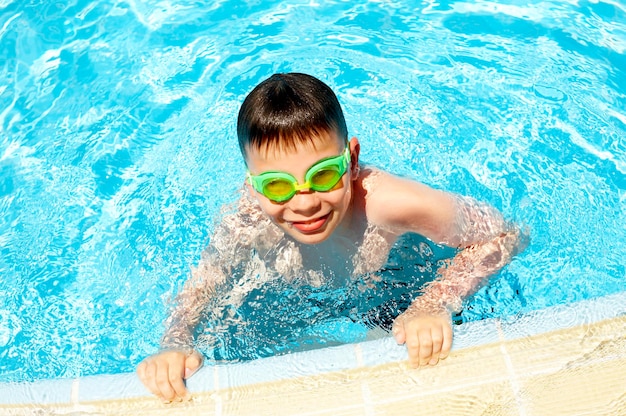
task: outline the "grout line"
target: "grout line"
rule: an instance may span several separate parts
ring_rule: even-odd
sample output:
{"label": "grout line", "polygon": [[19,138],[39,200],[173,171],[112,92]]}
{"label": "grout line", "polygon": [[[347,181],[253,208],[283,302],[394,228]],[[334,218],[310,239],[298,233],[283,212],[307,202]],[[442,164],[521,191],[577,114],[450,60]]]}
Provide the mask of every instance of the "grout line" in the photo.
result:
{"label": "grout line", "polygon": [[356,343],[358,344],[353,344],[354,346],[355,357],[356,357],[357,368],[364,367],[363,352],[360,344]]}
{"label": "grout line", "polygon": [[80,380],[81,379],[77,378],[72,381],[72,382],[70,390],[70,403],[75,406],[79,405],[79,386]]}
{"label": "grout line", "polygon": [[370,387],[367,381],[363,380],[361,383],[361,389],[362,395],[365,414],[367,416],[375,416],[376,412],[374,408],[374,404],[372,400]]}
{"label": "grout line", "polygon": [[526,416],[528,415],[521,391],[521,387],[510,356],[506,348],[505,338],[500,319],[497,319],[495,323],[500,341],[500,349],[509,374],[509,381],[514,394],[515,399],[520,416]]}
{"label": "grout line", "polygon": [[221,397],[218,392],[220,387],[219,384],[219,373],[218,366],[214,366],[213,369],[214,388],[215,394],[214,392],[215,398],[215,416],[222,416],[223,410],[223,402]]}
{"label": "grout line", "polygon": [[[376,413],[374,409],[371,392],[369,385],[365,379],[361,381],[361,392],[363,401],[364,411],[366,416],[375,416]],[[364,367],[363,351],[360,344],[356,343],[358,344],[354,344],[354,350],[356,359],[357,367],[358,368]]]}

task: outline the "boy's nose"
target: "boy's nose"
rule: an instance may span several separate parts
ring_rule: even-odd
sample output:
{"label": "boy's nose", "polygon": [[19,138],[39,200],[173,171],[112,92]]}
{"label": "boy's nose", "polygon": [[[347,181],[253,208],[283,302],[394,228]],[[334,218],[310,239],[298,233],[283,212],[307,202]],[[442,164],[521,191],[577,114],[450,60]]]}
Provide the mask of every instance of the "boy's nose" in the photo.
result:
{"label": "boy's nose", "polygon": [[289,202],[290,203],[290,207],[294,212],[298,212],[304,214],[315,212],[319,206],[319,199],[316,192],[309,189],[304,189],[297,192],[292,198]]}

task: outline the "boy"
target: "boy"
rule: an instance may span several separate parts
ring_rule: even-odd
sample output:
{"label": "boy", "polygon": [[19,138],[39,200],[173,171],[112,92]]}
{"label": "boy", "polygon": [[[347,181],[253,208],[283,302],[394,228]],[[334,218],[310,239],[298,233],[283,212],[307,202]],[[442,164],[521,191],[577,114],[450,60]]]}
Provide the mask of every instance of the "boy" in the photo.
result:
{"label": "boy", "polygon": [[[176,307],[168,320],[161,352],[145,359],[137,368],[138,375],[147,388],[166,402],[190,398],[183,382],[201,366],[204,357],[194,349],[194,332],[212,299],[219,298],[236,268],[254,261],[257,266],[249,276],[277,276],[294,284],[301,280],[318,285],[347,276],[353,277],[380,269],[385,263],[390,249],[399,236],[408,232],[417,233],[435,242],[461,249],[453,259],[394,322],[392,332],[397,342],[406,345],[411,366],[433,365],[448,355],[452,343],[451,312],[460,310],[463,298],[473,293],[482,281],[509,262],[518,246],[519,230],[506,222],[496,210],[472,200],[433,189],[415,181],[400,178],[376,169],[359,165],[360,144],[356,138],[349,139],[342,109],[333,91],[319,80],[304,73],[276,74],[259,84],[245,99],[239,113],[237,127],[240,148],[248,170],[246,181],[247,192],[240,199],[237,212],[225,217],[216,230],[200,263],[179,295]],[[236,288],[244,292],[256,284],[249,278]]]}

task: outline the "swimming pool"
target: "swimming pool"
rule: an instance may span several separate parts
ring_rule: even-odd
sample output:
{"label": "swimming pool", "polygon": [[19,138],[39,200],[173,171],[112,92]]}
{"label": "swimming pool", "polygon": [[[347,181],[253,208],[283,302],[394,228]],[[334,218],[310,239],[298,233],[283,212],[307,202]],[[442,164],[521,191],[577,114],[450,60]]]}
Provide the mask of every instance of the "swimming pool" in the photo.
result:
{"label": "swimming pool", "polygon": [[[291,2],[216,2],[207,7],[194,2],[147,1],[54,3],[5,1],[0,4],[0,42],[6,59],[0,75],[0,275],[0,381],[24,381],[129,372],[157,347],[169,300],[181,285],[208,240],[219,207],[234,200],[244,174],[234,135],[234,117],[244,95],[261,79],[276,71],[301,71],[316,75],[334,88],[345,110],[350,133],[359,137],[365,161],[435,186],[486,200],[532,231],[530,247],[468,302],[459,320],[466,322],[521,313],[624,291],[626,236],[624,226],[626,171],[626,11],[618,2],[532,2],[528,4],[480,2],[371,2],[367,4]],[[333,342],[345,327],[339,319],[314,334]],[[350,333],[339,342],[351,341]]]}

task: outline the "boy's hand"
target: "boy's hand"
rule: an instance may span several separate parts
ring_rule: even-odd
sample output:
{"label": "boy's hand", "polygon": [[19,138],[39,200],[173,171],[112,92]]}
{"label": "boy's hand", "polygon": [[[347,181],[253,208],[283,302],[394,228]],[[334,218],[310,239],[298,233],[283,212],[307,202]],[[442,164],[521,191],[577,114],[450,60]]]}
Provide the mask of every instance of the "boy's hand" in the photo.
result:
{"label": "boy's hand", "polygon": [[398,344],[406,344],[409,356],[409,362],[411,367],[415,368],[426,365],[436,365],[440,359],[444,359],[448,356],[452,343],[452,332],[450,314],[446,311],[433,314],[410,308],[394,320],[392,332]]}
{"label": "boy's hand", "polygon": [[190,399],[189,393],[185,385],[184,380],[192,376],[203,364],[203,356],[199,353],[195,351],[189,352],[182,350],[168,350],[151,356],[147,358],[138,365],[137,370],[137,374],[145,386],[154,394],[166,403],[174,401],[186,401]]}

